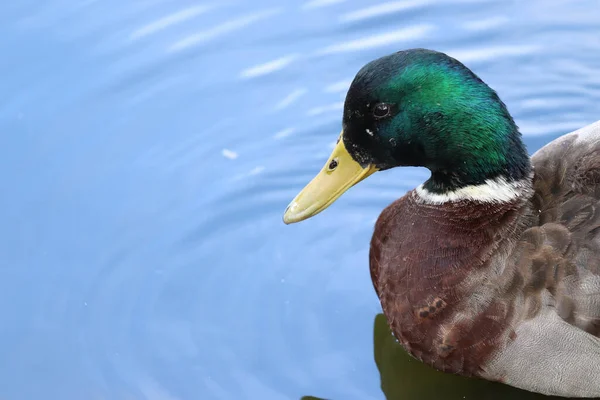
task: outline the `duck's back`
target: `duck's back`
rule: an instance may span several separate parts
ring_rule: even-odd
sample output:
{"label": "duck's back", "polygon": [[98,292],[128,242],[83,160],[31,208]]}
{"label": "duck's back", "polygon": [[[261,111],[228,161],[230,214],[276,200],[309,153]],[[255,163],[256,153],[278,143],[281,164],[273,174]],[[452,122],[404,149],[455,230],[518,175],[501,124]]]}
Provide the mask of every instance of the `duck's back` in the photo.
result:
{"label": "duck's back", "polygon": [[[528,233],[533,236],[530,240],[536,243],[545,243],[546,247],[541,255],[552,265],[551,270],[555,276],[547,278],[557,280],[555,297],[557,302],[556,309],[561,318],[595,336],[600,336],[600,121],[557,139],[536,152],[532,158],[535,173],[533,207],[538,209],[540,229],[533,229]],[[548,237],[547,228],[551,229],[553,237]]]}
{"label": "duck's back", "polygon": [[514,322],[516,337],[487,367],[488,376],[500,377],[516,386],[557,395],[593,397],[600,395],[600,121],[550,142],[532,156],[534,171],[532,207],[538,214],[538,223],[526,231],[517,243],[512,256],[516,270],[529,284],[524,287],[521,297],[528,311]]}
{"label": "duck's back", "polygon": [[600,121],[591,125],[557,139],[541,149],[533,155],[532,160],[535,171],[534,187],[535,191],[534,205],[540,209],[540,225],[548,223],[558,223],[569,231],[568,242],[562,245],[568,245],[570,258],[582,274],[588,272],[600,277],[600,125]]}
{"label": "duck's back", "polygon": [[437,368],[461,374],[485,377],[536,392],[573,397],[600,397],[600,121],[549,143],[532,157],[534,170],[533,189],[526,198],[498,205],[485,205],[466,202],[440,205],[420,204],[414,191],[389,206],[378,219],[371,244],[370,265],[373,282],[393,331],[410,353]]}

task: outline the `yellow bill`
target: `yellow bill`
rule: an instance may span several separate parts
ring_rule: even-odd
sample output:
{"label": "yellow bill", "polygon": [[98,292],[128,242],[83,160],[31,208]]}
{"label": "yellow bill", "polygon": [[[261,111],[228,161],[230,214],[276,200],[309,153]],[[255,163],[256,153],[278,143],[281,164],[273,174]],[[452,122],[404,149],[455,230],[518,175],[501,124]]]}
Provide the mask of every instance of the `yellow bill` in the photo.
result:
{"label": "yellow bill", "polygon": [[351,187],[372,174],[378,170],[375,166],[370,165],[364,168],[351,157],[344,144],[342,131],[337,144],[322,170],[317,175],[293,200],[287,208],[284,214],[283,219],[284,223],[289,224],[299,222],[314,216],[328,207],[346,191]]}

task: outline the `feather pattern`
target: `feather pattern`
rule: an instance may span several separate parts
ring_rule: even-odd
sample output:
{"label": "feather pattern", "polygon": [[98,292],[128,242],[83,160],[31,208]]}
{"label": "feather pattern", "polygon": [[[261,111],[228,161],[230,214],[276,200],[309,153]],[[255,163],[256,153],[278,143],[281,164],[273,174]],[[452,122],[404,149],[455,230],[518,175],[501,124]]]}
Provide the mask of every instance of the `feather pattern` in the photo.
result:
{"label": "feather pattern", "polygon": [[402,345],[415,357],[440,370],[500,381],[525,389],[552,395],[579,397],[600,397],[600,121],[555,140],[538,151],[531,159],[534,171],[533,177],[519,184],[520,194],[501,202],[487,202],[472,198],[458,198],[443,202],[425,202],[415,189],[387,207],[377,220],[370,248],[370,270],[373,284],[393,332]]}

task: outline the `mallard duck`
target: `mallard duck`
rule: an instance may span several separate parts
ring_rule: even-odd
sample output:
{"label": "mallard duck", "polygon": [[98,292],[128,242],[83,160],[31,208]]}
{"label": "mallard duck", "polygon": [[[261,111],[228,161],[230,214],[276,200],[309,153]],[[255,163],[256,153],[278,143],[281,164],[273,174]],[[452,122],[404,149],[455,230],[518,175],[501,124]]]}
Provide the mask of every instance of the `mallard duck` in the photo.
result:
{"label": "mallard duck", "polygon": [[321,171],[292,201],[283,215],[286,224],[302,221],[323,211],[348,189],[375,172],[402,166],[424,166],[432,172],[429,179],[385,208],[375,223],[369,254],[371,279],[393,334],[411,355],[441,371],[496,381],[534,392],[569,397],[600,397],[600,121],[555,139],[530,157],[515,122],[498,94],[462,63],[442,53],[424,49],[412,49],[385,56],[366,64],[356,75],[349,88],[344,105],[342,130],[332,154]]}

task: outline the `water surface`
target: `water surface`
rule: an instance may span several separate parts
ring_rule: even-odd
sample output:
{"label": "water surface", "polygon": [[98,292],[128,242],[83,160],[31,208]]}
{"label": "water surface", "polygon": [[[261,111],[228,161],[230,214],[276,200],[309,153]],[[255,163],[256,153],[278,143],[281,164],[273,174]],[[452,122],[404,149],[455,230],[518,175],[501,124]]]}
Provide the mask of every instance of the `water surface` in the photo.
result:
{"label": "water surface", "polygon": [[374,221],[384,207],[429,177],[426,170],[415,168],[382,172],[354,188],[322,214],[302,224],[286,226],[280,220],[286,205],[323,165],[340,130],[342,104],[348,84],[363,63],[397,50],[420,46],[447,52],[469,66],[499,93],[520,126],[531,153],[555,137],[600,119],[600,5],[597,1],[415,0],[394,1],[320,0],[193,1],[189,0],[24,0],[0,4],[0,90],[0,220],[0,318],[0,399],[33,399],[298,399],[304,396],[332,399],[433,399],[464,399],[538,398],[505,386],[440,374],[407,357],[389,335],[369,277],[367,255]]}

